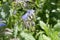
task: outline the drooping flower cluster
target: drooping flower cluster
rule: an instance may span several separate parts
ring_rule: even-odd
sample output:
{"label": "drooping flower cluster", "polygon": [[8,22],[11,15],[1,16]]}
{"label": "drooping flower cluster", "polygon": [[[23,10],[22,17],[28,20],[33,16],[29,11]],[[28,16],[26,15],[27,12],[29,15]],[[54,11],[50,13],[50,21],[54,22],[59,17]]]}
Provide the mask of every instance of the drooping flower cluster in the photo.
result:
{"label": "drooping flower cluster", "polygon": [[34,16],[35,12],[34,14],[35,10],[31,9],[32,10],[27,10],[27,11],[22,17],[23,22],[24,21],[25,26],[29,28],[30,26],[34,26],[35,24],[33,20],[32,20]]}
{"label": "drooping flower cluster", "polygon": [[29,5],[26,3],[32,1],[30,0],[15,0],[16,4],[20,4],[19,3],[25,7],[25,8]]}
{"label": "drooping flower cluster", "polygon": [[29,1],[31,0],[15,0],[17,3]]}

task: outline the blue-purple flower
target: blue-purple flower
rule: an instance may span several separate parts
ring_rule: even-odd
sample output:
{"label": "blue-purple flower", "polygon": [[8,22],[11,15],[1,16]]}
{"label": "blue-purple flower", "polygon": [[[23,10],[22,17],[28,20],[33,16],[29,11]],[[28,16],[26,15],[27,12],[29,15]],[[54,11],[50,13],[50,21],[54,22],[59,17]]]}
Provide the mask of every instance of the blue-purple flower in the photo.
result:
{"label": "blue-purple flower", "polygon": [[34,26],[36,24],[32,21],[31,17],[34,17],[31,15],[34,15],[35,10],[31,9],[32,10],[27,10],[27,12],[22,16],[22,20],[23,20],[25,26],[28,28],[31,26]]}
{"label": "blue-purple flower", "polygon": [[27,20],[28,16],[28,14],[26,14],[22,16],[23,21],[24,20]]}
{"label": "blue-purple flower", "polygon": [[35,10],[31,9],[32,10],[27,10],[27,13],[26,11],[25,15],[22,16],[23,21],[24,20],[28,20],[28,17],[32,15],[33,15]]}
{"label": "blue-purple flower", "polygon": [[31,10],[27,10],[27,14],[34,14],[34,10],[32,8]]}
{"label": "blue-purple flower", "polygon": [[7,25],[4,23],[0,23],[0,27],[5,26]]}

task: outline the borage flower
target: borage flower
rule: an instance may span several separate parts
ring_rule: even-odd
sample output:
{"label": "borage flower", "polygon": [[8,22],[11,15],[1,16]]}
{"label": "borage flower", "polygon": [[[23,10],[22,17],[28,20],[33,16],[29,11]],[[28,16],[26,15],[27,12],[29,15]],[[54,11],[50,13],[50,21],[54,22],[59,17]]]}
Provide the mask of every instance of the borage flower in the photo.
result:
{"label": "borage flower", "polygon": [[34,14],[35,10],[31,9],[32,10],[27,10],[27,14],[30,16]]}
{"label": "borage flower", "polygon": [[27,11],[22,17],[22,19],[24,23],[26,26],[27,27],[33,26],[33,23],[31,18],[33,18],[32,15],[34,15],[34,11],[36,10],[30,9],[32,10],[27,10]]}
{"label": "borage flower", "polygon": [[22,16],[22,19],[26,21],[28,17],[28,14],[26,14]]}
{"label": "borage flower", "polygon": [[23,21],[24,20],[28,20],[28,17],[32,16],[34,14],[34,10],[32,8],[31,10],[27,10],[27,13],[26,11],[25,15],[22,16]]}
{"label": "borage flower", "polygon": [[4,23],[0,23],[0,27],[5,26],[7,25]]}

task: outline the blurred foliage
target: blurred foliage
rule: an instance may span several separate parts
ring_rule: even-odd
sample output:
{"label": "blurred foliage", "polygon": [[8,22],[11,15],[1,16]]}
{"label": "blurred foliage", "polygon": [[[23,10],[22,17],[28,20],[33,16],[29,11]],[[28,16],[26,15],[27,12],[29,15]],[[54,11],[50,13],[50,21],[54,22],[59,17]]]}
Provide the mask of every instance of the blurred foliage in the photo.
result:
{"label": "blurred foliage", "polygon": [[0,40],[60,40],[60,0],[0,0]]}

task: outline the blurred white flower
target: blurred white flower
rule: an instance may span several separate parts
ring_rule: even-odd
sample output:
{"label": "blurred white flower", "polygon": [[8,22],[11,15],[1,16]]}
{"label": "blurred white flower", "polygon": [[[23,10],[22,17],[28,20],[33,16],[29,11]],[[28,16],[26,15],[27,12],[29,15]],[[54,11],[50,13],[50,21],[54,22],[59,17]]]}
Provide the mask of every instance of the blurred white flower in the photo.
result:
{"label": "blurred white flower", "polygon": [[46,13],[46,17],[49,18],[49,14]]}
{"label": "blurred white flower", "polygon": [[37,20],[40,20],[42,18],[38,17],[37,16]]}
{"label": "blurred white flower", "polygon": [[56,12],[56,10],[52,10],[51,12]]}
{"label": "blurred white flower", "polygon": [[56,10],[60,12],[60,8],[56,8],[58,9]]}
{"label": "blurred white flower", "polygon": [[53,2],[50,3],[53,5],[55,5],[55,3]]}
{"label": "blurred white flower", "polygon": [[47,9],[46,8],[46,13],[50,13],[51,12]]}

